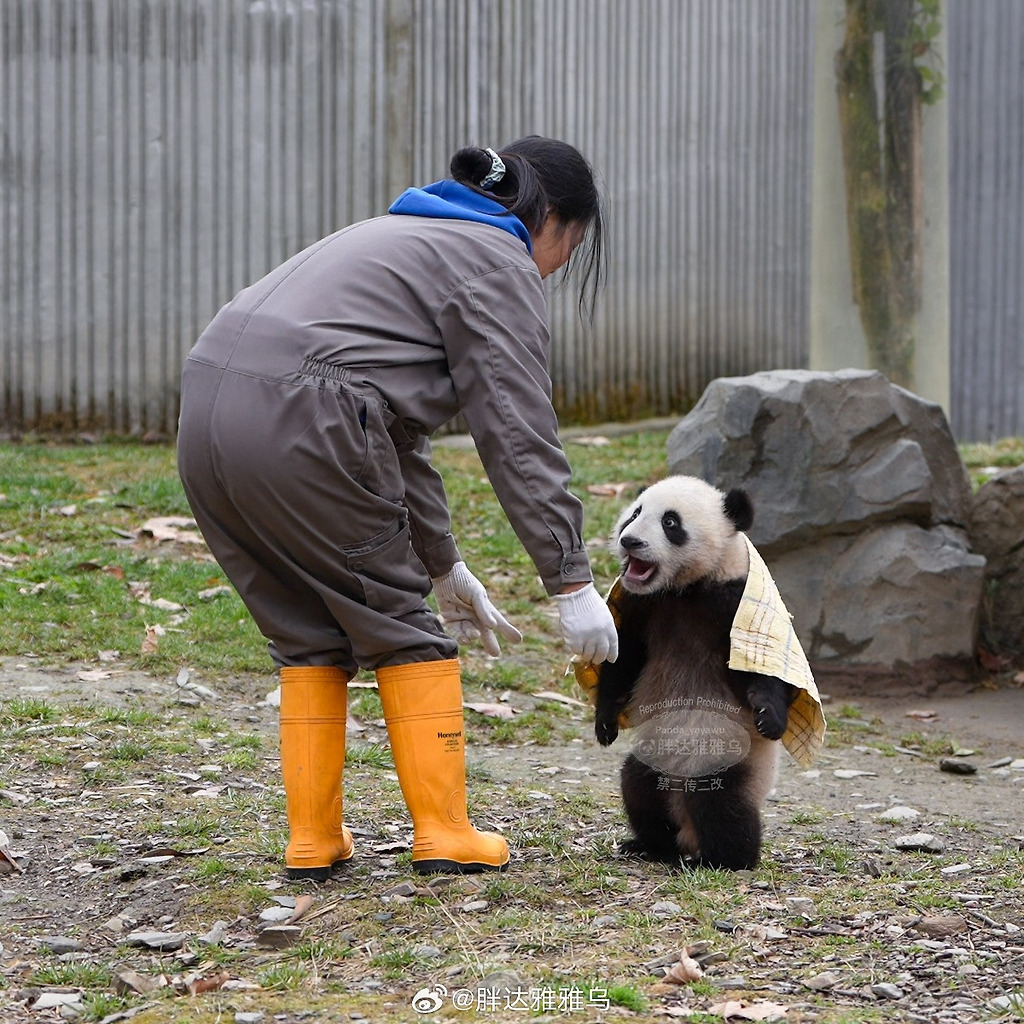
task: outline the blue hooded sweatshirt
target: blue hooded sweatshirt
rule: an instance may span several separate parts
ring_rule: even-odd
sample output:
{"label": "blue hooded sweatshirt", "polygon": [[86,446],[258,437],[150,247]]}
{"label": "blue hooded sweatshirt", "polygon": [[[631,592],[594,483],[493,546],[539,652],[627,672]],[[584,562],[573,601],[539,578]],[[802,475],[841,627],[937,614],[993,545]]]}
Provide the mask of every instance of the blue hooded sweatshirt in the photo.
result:
{"label": "blue hooded sweatshirt", "polygon": [[409,188],[393,202],[388,212],[396,214],[472,221],[491,225],[516,236],[524,242],[528,251],[532,256],[532,240],[524,223],[517,217],[511,214],[500,204],[455,181],[446,179],[418,188]]}

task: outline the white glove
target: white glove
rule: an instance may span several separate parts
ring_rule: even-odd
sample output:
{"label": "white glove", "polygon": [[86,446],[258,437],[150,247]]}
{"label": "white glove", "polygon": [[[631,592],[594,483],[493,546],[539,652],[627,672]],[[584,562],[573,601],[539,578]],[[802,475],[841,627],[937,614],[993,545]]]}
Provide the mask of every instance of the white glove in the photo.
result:
{"label": "white glove", "polygon": [[586,587],[570,593],[553,595],[558,607],[562,635],[572,652],[586,662],[597,664],[605,661],[614,662],[618,655],[618,633],[610,611],[593,584],[589,583]]}
{"label": "white glove", "polygon": [[495,634],[495,630],[511,642],[521,642],[522,634],[491,604],[484,587],[463,562],[458,560],[447,574],[432,581],[441,617],[448,632],[462,644],[479,637],[486,652],[494,657],[500,656],[501,652]]}

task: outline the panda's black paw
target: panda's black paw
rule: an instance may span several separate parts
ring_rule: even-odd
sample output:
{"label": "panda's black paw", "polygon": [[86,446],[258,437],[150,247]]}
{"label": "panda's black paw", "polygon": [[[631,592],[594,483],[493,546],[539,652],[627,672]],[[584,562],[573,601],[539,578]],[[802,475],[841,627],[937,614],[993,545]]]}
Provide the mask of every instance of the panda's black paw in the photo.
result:
{"label": "panda's black paw", "polygon": [[619,732],[618,719],[617,712],[610,715],[604,715],[598,714],[595,720],[595,735],[600,745],[607,746],[614,742],[617,737]]}
{"label": "panda's black paw", "polygon": [[617,854],[622,857],[627,857],[648,860],[649,859],[647,848],[640,840],[633,838],[620,842],[617,849]]}
{"label": "panda's black paw", "polygon": [[779,740],[787,728],[788,712],[793,687],[773,678],[768,678],[750,685],[747,690],[747,697],[755,716],[755,723],[758,733],[769,740]]}
{"label": "panda's black paw", "polygon": [[766,706],[755,709],[755,723],[758,733],[767,739],[772,740],[780,740],[786,729],[787,717],[784,711],[781,715],[776,707]]}

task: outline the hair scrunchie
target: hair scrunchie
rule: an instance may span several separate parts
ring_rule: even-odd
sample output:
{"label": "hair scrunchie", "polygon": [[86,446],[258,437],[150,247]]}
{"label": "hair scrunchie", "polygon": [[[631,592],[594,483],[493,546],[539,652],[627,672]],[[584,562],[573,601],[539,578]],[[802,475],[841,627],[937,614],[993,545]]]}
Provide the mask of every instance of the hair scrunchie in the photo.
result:
{"label": "hair scrunchie", "polygon": [[505,165],[496,151],[488,147],[484,149],[491,159],[491,166],[489,171],[480,182],[479,187],[486,190],[491,188],[502,180],[506,170]]}

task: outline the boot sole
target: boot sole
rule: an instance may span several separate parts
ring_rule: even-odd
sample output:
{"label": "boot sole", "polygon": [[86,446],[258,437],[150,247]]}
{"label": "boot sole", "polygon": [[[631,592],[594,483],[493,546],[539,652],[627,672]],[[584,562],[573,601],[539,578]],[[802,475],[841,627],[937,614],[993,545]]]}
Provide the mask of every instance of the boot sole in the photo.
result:
{"label": "boot sole", "polygon": [[441,859],[412,861],[413,870],[420,874],[462,874],[495,871],[502,872],[508,869],[509,860],[499,865],[482,862],[475,862],[463,863],[451,860]]}
{"label": "boot sole", "polygon": [[300,880],[325,881],[329,880],[335,870],[348,863],[352,856],[334,862],[329,866],[322,867],[300,868],[286,867],[286,877],[290,880]]}

